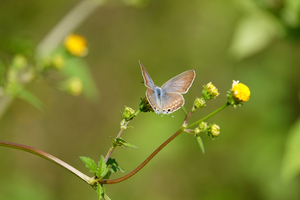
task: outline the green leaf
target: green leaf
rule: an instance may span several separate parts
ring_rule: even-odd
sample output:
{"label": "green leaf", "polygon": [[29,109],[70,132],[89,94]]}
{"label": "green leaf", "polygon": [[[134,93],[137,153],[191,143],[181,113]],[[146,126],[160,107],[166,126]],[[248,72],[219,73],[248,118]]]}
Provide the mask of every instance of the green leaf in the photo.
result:
{"label": "green leaf", "polygon": [[90,169],[90,172],[95,173],[97,172],[97,166],[94,160],[88,157],[80,156],[80,158],[86,165],[86,167]]}
{"label": "green leaf", "polygon": [[286,149],[283,158],[282,173],[282,177],[284,181],[289,182],[299,175],[300,171],[300,122],[300,118],[299,118],[294,125],[290,131],[289,134],[288,138],[286,142]]}
{"label": "green leaf", "polygon": [[112,173],[117,173],[115,172],[119,171],[123,173],[125,172],[122,168],[116,161],[115,159],[109,158],[107,162],[107,165],[109,169]]}
{"label": "green leaf", "polygon": [[101,154],[101,156],[100,160],[98,164],[98,169],[96,174],[98,178],[103,178],[108,172],[109,171],[106,166],[105,159]]}
{"label": "green leaf", "polygon": [[203,154],[205,153],[204,145],[202,140],[200,136],[195,137],[197,138],[197,141]]}
{"label": "green leaf", "polygon": [[102,198],[104,194],[104,189],[105,191],[104,186],[102,189],[102,187],[97,181],[97,187],[96,191],[98,195],[98,200],[102,200],[100,199]]}
{"label": "green leaf", "polygon": [[60,72],[65,76],[68,78],[73,77],[77,77],[81,79],[83,84],[83,93],[87,99],[94,101],[99,98],[99,93],[97,88],[90,71],[88,67],[84,61],[80,58],[68,57],[70,58],[66,58],[65,65],[65,66]]}
{"label": "green leaf", "polygon": [[106,194],[105,192],[104,194],[104,199],[107,200],[111,200]]}
{"label": "green leaf", "polygon": [[42,102],[36,97],[33,94],[26,90],[19,88],[18,92],[17,92],[16,96],[26,101],[37,108],[37,109],[42,110],[44,110],[44,106]]}
{"label": "green leaf", "polygon": [[119,146],[132,148],[137,149],[138,149],[138,147],[132,144],[128,143],[124,140],[120,138],[118,138],[117,137],[116,142]]}

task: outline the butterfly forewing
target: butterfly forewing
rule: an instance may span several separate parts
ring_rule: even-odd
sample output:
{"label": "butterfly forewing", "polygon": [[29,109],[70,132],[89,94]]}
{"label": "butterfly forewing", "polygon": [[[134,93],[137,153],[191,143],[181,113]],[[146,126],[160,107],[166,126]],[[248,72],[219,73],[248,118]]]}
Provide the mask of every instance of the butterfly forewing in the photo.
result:
{"label": "butterfly forewing", "polygon": [[191,86],[194,80],[195,76],[195,71],[193,70],[188,70],[190,71],[186,71],[176,76],[169,80],[165,83],[163,85],[161,88],[162,88],[164,92],[168,93],[173,92],[178,92],[183,94],[186,93]]}
{"label": "butterfly forewing", "polygon": [[144,79],[144,83],[146,87],[154,89],[155,87],[154,83],[149,74],[141,62],[139,61],[142,73]]}

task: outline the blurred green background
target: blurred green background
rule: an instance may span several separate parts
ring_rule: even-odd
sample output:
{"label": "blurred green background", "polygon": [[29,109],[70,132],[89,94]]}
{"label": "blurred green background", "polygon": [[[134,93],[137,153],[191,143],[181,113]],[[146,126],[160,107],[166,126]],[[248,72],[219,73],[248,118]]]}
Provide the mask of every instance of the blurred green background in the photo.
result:
{"label": "blurred green background", "polygon": [[[202,154],[195,138],[187,134],[182,134],[161,151],[149,164],[133,177],[121,183],[106,186],[108,196],[114,200],[121,199],[165,200],[194,199],[212,200],[217,199],[300,199],[300,181],[298,173],[300,168],[299,86],[300,62],[300,6],[297,0],[282,1],[250,0],[245,2],[216,0],[212,1],[197,0],[187,1],[126,0],[128,1],[108,1],[96,11],[74,31],[85,36],[89,43],[89,53],[84,59],[88,66],[100,94],[96,101],[91,101],[82,96],[76,98],[56,89],[53,79],[57,79],[54,73],[48,78],[30,84],[25,87],[44,103],[45,111],[40,111],[25,101],[18,99],[14,100],[0,121],[0,139],[36,147],[59,158],[91,176],[78,156],[86,156],[98,160],[100,156],[106,154],[111,144],[111,137],[116,137],[121,119],[119,111],[124,109],[124,105],[137,109],[140,101],[146,91],[138,63],[140,59],[157,85],[161,85],[170,78],[188,69],[194,69],[197,75],[193,85],[185,97],[187,111],[191,108],[195,97],[201,96],[202,85],[211,82],[219,88],[220,96],[215,100],[209,101],[207,106],[193,115],[189,122],[196,121],[224,104],[233,80],[239,80],[251,89],[251,99],[242,107],[236,109],[229,107],[207,121],[211,123],[217,123],[221,128],[221,136],[215,140],[203,135],[206,154]],[[96,199],[96,192],[89,186],[67,171],[37,156],[13,149],[0,147],[0,200],[39,199],[47,200],[58,199]],[[0,59],[4,63],[9,63],[14,55],[25,52],[20,46],[24,43],[34,48],[45,36],[79,1],[1,0],[0,5]],[[139,150],[118,148],[112,155],[127,173],[139,165],[143,160],[180,127],[184,117],[182,111],[178,111],[170,116],[161,117],[153,113],[142,113],[129,124],[135,128],[124,131],[123,139],[138,146]],[[118,173],[111,178],[117,178],[124,174]]]}

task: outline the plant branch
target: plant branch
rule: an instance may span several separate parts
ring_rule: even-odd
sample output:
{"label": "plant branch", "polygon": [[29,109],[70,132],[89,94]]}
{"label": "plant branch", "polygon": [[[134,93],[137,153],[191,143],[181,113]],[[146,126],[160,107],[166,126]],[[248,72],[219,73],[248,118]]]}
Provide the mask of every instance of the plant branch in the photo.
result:
{"label": "plant branch", "polygon": [[188,128],[198,124],[203,121],[209,118],[219,112],[225,108],[230,105],[228,102],[213,112],[201,119],[185,127]]}
{"label": "plant branch", "polygon": [[80,178],[87,183],[90,184],[89,181],[91,178],[81,172],[63,161],[45,152],[30,146],[15,143],[3,141],[0,140],[0,146],[2,146],[16,149],[28,152],[34,154],[43,158],[49,161],[60,166],[69,171]]}
{"label": "plant branch", "polygon": [[184,131],[184,127],[183,127],[180,129],[168,139],[153,152],[150,156],[135,169],[133,171],[126,175],[117,179],[109,180],[99,180],[98,182],[101,184],[113,184],[121,182],[129,178],[135,174],[145,166],[156,154],[160,151],[169,143],[174,139],[181,133]]}
{"label": "plant branch", "polygon": [[66,35],[67,35],[83,23],[97,8],[105,2],[105,0],[83,0],[80,2],[70,11],[59,21],[39,44],[37,47],[37,52],[38,56],[43,57],[41,58],[48,56],[63,40]]}

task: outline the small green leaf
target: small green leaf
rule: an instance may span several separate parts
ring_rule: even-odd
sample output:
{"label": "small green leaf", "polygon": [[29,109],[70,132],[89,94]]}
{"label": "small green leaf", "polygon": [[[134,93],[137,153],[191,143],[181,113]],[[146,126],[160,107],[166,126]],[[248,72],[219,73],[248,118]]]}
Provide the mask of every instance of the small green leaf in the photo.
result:
{"label": "small green leaf", "polygon": [[102,186],[98,183],[97,182],[97,187],[96,191],[98,195],[98,200],[101,200],[104,194],[104,188],[102,188]]}
{"label": "small green leaf", "polygon": [[105,176],[108,172],[109,171],[106,166],[105,159],[101,154],[101,156],[100,160],[98,164],[98,169],[96,174],[98,178],[101,178]]}
{"label": "small green leaf", "polygon": [[18,97],[26,101],[37,108],[38,109],[40,110],[44,110],[44,106],[42,102],[36,97],[33,94],[26,90],[19,88],[19,90],[16,95]]}
{"label": "small green leaf", "polygon": [[200,136],[195,137],[197,138],[197,141],[203,154],[205,153],[204,145],[202,140]]}
{"label": "small green leaf", "polygon": [[128,147],[136,149],[138,149],[138,147],[132,144],[128,143],[124,140],[120,138],[117,138],[116,141],[116,143],[120,146],[124,147]]}
{"label": "small green leaf", "polygon": [[88,157],[80,156],[80,158],[86,165],[86,167],[90,169],[90,172],[95,173],[97,172],[97,166],[94,160]]}
{"label": "small green leaf", "polygon": [[106,194],[105,192],[104,194],[104,199],[107,200],[111,200]]}
{"label": "small green leaf", "polygon": [[122,168],[116,161],[115,159],[109,158],[107,162],[107,165],[109,169],[112,173],[116,173],[118,170],[123,173],[125,172]]}

